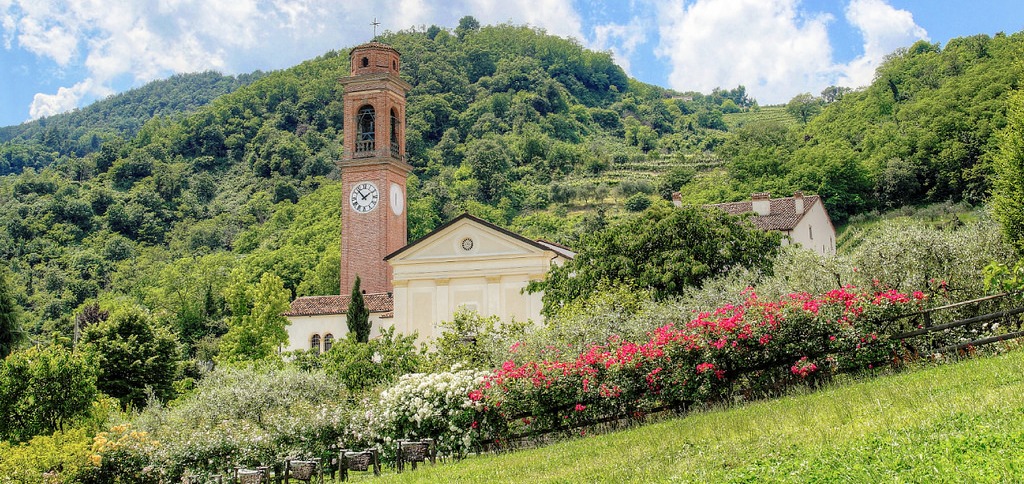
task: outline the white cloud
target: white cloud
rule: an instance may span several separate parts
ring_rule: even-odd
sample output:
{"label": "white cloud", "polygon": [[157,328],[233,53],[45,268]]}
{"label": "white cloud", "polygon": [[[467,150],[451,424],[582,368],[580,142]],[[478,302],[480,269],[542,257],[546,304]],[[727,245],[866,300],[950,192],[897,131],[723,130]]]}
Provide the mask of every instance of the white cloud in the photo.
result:
{"label": "white cloud", "polygon": [[37,93],[30,109],[32,118],[58,113],[124,86],[125,78],[135,85],[177,73],[215,69],[227,74],[283,68],[332,50],[369,40],[372,33],[371,20],[376,17],[384,23],[379,31],[396,31],[429,24],[454,26],[463,15],[472,15],[484,24],[508,22],[531,24],[555,35],[582,38],[582,21],[569,0],[536,1],[532,0],[398,0],[385,9],[379,3],[308,0],[142,0],[130,2],[110,2],[103,0],[0,0],[0,19],[6,48],[18,47],[53,61],[64,69],[85,69],[85,78],[73,86],[60,88],[56,94]]}
{"label": "white cloud", "polygon": [[440,1],[439,4],[446,5],[445,9],[452,12],[459,12],[457,16],[472,15],[483,24],[494,24],[506,22],[523,23],[542,28],[551,34],[566,37],[574,37],[582,42],[582,20],[573,7],[570,0],[462,0],[449,2]]}
{"label": "white cloud", "polygon": [[841,85],[856,87],[867,85],[871,83],[877,68],[888,54],[901,47],[906,47],[918,40],[928,40],[927,31],[915,23],[912,15],[909,11],[896,9],[881,0],[853,0],[847,7],[845,15],[850,24],[854,26],[862,33],[864,40],[864,53],[843,67],[843,73],[839,81]]}
{"label": "white cloud", "polygon": [[41,14],[37,16],[25,16],[21,18],[5,15],[4,26],[18,32],[17,39],[20,46],[37,55],[50,58],[60,66],[67,66],[75,54],[77,47],[77,36],[74,27],[51,21],[52,16],[62,14],[60,6],[51,4],[47,2],[34,2],[31,7],[23,9],[27,12],[37,12]]}
{"label": "white cloud", "polygon": [[639,17],[634,17],[629,24],[612,23],[593,26],[594,36],[588,47],[597,50],[610,50],[616,63],[625,70],[628,75],[631,71],[631,65],[630,60],[636,52],[637,47],[643,44],[647,39],[645,27]]}
{"label": "white cloud", "polygon": [[831,58],[831,50],[826,28],[832,17],[824,14],[806,15],[798,10],[799,0],[698,0],[688,5],[676,2],[666,2],[658,5],[660,44],[655,53],[671,62],[669,85],[675,89],[708,92],[717,86],[728,89],[741,84],[763,104],[781,103],[802,92],[817,92],[828,84],[826,79],[834,74]]}
{"label": "white cloud", "polygon": [[33,101],[30,107],[30,119],[36,119],[57,114],[71,110],[78,106],[82,98],[90,94],[98,92],[109,94],[109,91],[101,88],[97,89],[91,82],[87,80],[79,83],[70,88],[63,87],[59,88],[57,94],[49,94],[39,93],[35,94]]}

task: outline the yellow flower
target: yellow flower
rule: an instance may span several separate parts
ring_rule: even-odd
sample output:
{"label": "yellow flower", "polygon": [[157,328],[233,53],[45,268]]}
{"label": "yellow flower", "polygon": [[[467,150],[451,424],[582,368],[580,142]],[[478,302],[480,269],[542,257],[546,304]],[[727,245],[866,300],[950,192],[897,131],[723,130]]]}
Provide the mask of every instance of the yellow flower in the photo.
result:
{"label": "yellow flower", "polygon": [[92,454],[89,459],[91,464],[97,467],[100,467],[102,462],[102,456],[98,454]]}

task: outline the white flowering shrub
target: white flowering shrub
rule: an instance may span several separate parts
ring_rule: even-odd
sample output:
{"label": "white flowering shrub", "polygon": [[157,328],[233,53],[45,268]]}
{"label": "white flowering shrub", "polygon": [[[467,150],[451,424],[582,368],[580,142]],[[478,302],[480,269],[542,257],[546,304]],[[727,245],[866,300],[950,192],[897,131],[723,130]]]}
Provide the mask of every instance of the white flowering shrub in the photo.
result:
{"label": "white flowering shrub", "polygon": [[476,420],[481,418],[482,403],[470,399],[470,393],[477,389],[489,372],[474,370],[460,370],[453,367],[452,371],[426,374],[420,373],[403,375],[395,385],[383,391],[375,405],[368,405],[363,414],[353,416],[349,428],[350,441],[359,441],[369,444],[376,443],[387,460],[393,458],[397,439],[436,438],[439,453],[460,457],[475,449],[482,437],[479,430],[482,423]]}

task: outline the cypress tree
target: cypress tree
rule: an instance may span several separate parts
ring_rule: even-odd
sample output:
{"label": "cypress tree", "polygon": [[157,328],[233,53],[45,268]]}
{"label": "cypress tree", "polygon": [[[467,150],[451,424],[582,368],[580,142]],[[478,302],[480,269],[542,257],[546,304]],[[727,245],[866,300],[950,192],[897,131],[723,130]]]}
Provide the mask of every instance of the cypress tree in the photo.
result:
{"label": "cypress tree", "polygon": [[368,342],[371,326],[369,319],[369,312],[360,288],[361,283],[358,274],[355,279],[351,294],[346,316],[349,333],[354,334],[358,342],[364,343]]}

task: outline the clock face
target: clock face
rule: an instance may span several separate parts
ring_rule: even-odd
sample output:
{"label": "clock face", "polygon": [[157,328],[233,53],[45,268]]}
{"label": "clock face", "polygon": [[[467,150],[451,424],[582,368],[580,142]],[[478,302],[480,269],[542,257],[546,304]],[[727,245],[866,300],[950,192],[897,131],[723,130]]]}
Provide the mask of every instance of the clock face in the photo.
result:
{"label": "clock face", "polygon": [[389,203],[394,214],[397,215],[401,215],[404,210],[404,195],[400,186],[396,183],[391,183],[389,190]]}
{"label": "clock face", "polygon": [[376,186],[371,181],[357,183],[353,188],[350,195],[350,203],[353,210],[359,213],[367,213],[371,211],[377,206],[379,199],[379,192]]}

